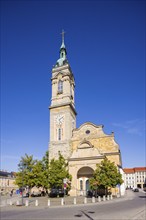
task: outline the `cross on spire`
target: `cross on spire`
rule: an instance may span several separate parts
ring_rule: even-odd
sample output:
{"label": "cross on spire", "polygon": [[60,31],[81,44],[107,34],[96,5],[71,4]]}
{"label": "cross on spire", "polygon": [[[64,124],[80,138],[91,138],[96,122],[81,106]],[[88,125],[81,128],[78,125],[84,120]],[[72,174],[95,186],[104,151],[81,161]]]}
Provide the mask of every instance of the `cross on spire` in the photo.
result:
{"label": "cross on spire", "polygon": [[64,35],[65,33],[63,29],[61,33],[62,37],[62,43],[64,43]]}

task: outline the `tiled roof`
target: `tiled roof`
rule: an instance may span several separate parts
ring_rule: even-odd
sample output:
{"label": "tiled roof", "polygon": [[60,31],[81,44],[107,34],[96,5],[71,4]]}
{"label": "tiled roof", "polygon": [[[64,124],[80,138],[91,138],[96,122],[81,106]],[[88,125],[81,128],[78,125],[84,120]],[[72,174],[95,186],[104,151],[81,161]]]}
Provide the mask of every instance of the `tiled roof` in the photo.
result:
{"label": "tiled roof", "polygon": [[134,169],[132,168],[125,168],[123,169],[126,174],[129,173],[134,173]]}
{"label": "tiled roof", "polygon": [[146,167],[136,167],[134,168],[135,172],[140,171],[146,171]]}
{"label": "tiled roof", "polygon": [[146,171],[146,167],[135,167],[133,168],[125,168],[123,169],[126,174],[127,174],[130,173],[128,174],[142,171]]}

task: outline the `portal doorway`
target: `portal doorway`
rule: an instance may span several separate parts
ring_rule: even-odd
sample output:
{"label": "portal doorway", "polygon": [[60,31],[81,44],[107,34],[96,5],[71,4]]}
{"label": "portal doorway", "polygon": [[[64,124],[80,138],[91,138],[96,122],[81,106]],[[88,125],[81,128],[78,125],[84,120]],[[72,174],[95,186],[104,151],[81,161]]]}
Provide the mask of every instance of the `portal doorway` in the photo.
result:
{"label": "portal doorway", "polygon": [[84,195],[84,197],[87,193],[87,192],[90,188],[89,180],[93,175],[94,170],[92,168],[88,167],[83,167],[79,169],[77,175],[77,195]]}

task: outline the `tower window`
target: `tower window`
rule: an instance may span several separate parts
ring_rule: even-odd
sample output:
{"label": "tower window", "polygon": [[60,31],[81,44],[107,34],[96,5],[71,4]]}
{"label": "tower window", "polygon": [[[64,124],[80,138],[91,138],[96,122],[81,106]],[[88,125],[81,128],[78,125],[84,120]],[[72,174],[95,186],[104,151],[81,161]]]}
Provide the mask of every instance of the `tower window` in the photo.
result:
{"label": "tower window", "polygon": [[63,81],[59,80],[58,85],[58,93],[63,93]]}
{"label": "tower window", "polygon": [[61,128],[59,128],[58,131],[58,140],[61,140]]}

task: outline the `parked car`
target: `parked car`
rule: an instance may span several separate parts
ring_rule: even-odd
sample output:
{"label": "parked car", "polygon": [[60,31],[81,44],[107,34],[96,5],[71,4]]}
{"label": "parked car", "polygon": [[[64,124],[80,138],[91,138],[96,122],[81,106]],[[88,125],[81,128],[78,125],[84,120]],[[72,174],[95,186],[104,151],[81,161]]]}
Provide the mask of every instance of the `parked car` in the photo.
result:
{"label": "parked car", "polygon": [[52,189],[51,190],[49,194],[49,197],[57,197],[58,195],[58,189],[54,188]]}
{"label": "parked car", "polygon": [[41,192],[33,192],[31,195],[31,197],[41,197]]}
{"label": "parked car", "polygon": [[61,188],[52,188],[49,194],[49,197],[58,197],[59,196],[60,197],[64,197],[64,190]]}
{"label": "parked car", "polygon": [[140,189],[137,188],[133,189],[133,192],[139,192],[139,190]]}

